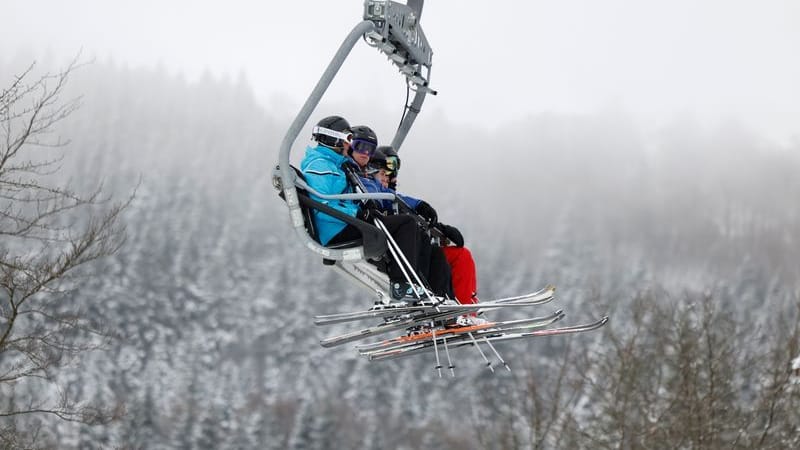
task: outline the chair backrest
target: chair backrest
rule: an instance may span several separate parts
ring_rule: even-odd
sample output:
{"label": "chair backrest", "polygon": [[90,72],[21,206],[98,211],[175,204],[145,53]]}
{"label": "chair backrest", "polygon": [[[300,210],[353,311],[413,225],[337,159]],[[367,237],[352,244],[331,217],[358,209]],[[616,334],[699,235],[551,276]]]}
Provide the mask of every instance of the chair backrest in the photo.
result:
{"label": "chair backrest", "polygon": [[[303,204],[301,204],[301,210],[303,214],[304,226],[310,237],[317,242],[319,242],[317,231],[313,218],[313,213],[311,208],[309,208]],[[296,185],[294,186],[299,194],[308,197],[308,192],[304,189]],[[300,170],[293,166],[291,166],[297,176],[305,181],[307,181]],[[285,196],[283,191],[279,191],[279,195],[285,202]]]}
{"label": "chair backrest", "polygon": [[[313,216],[313,210],[301,204],[301,209],[303,213],[304,225],[306,229],[309,234],[315,241],[319,242],[319,238]],[[300,178],[304,181],[307,181],[304,175],[300,170],[293,166],[291,167],[295,172],[299,178]],[[310,195],[306,190],[296,185],[297,193],[306,196]]]}

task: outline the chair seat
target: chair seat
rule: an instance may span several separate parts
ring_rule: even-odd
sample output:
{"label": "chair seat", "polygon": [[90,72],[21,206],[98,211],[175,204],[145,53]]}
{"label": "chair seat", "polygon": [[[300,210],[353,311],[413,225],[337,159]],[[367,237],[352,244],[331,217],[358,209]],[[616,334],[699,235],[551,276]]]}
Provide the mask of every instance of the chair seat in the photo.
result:
{"label": "chair seat", "polygon": [[[324,246],[333,250],[360,247],[364,246],[364,252],[368,258],[380,257],[386,252],[387,244],[382,232],[376,227],[368,223],[342,213],[325,204],[312,200],[307,191],[295,185],[303,217],[304,226],[310,238],[319,243],[319,239],[313,218],[312,209],[324,212],[358,228],[362,235],[362,238]],[[305,180],[303,173],[295,167],[291,166],[298,178]],[[325,265],[330,265],[336,262],[323,259]],[[285,200],[283,192],[279,191],[279,196]]]}

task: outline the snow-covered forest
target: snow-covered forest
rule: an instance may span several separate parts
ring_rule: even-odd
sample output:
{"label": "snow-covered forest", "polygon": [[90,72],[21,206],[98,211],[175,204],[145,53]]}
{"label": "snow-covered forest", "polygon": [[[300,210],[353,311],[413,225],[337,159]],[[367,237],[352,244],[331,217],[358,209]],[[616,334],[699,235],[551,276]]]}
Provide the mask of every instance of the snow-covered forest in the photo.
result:
{"label": "snow-covered forest", "polygon": [[[486,132],[423,112],[404,146],[400,190],[424,198],[436,208],[442,221],[460,227],[478,263],[479,296],[486,299],[522,293],[553,283],[558,287],[556,300],[536,312],[566,309],[565,323],[580,323],[609,313],[610,324],[595,333],[508,343],[498,347],[514,371],[491,374],[473,349],[456,351],[457,378],[437,378],[430,355],[370,364],[349,348],[323,349],[318,339],[353,327],[346,324],[319,329],[310,322],[313,315],[368,307],[374,300],[337,277],[292,238],[287,213],[270,182],[279,143],[295,111],[257,102],[246,80],[222,80],[207,76],[193,83],[163,70],[132,69],[109,62],[96,62],[74,71],[66,93],[81,97],[81,107],[58,125],[57,134],[69,140],[57,177],[89,190],[102,180],[105,192],[122,199],[135,190],[135,199],[122,215],[128,238],[117,254],[97,262],[68,302],[111,333],[107,344],[51,369],[68,396],[115,412],[112,421],[85,425],[47,415],[3,416],[16,405],[45,400],[60,393],[39,391],[23,383],[0,382],[0,433],[46,448],[568,448],[793,448],[800,446],[800,388],[791,361],[800,355],[800,204],[800,143],[781,148],[733,121],[709,128],[687,114],[656,130],[644,130],[623,111],[608,110],[589,115],[535,114]],[[371,124],[386,141],[400,113],[325,105],[356,123]],[[2,85],[31,61],[0,61]],[[298,163],[304,143],[301,138],[293,155]],[[9,362],[0,351],[0,375]],[[44,60],[38,67],[58,69]]]}

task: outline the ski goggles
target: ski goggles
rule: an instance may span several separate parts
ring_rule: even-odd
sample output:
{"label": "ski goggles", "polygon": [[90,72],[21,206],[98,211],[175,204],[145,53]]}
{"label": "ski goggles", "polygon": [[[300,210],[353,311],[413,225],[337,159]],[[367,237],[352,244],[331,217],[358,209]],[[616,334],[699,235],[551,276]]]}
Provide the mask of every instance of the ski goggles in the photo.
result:
{"label": "ski goggles", "polygon": [[385,165],[388,174],[395,174],[399,171],[400,165],[400,161],[399,157],[395,156],[388,156],[387,155]]}
{"label": "ski goggles", "polygon": [[353,139],[351,143],[351,147],[352,151],[363,154],[367,154],[371,157],[374,153],[377,147],[376,143],[367,140],[357,139]]}
{"label": "ski goggles", "polygon": [[315,126],[312,130],[312,135],[323,135],[332,137],[337,139],[341,139],[343,142],[351,143],[353,139],[352,133],[347,133],[341,132],[327,128],[323,127]]}

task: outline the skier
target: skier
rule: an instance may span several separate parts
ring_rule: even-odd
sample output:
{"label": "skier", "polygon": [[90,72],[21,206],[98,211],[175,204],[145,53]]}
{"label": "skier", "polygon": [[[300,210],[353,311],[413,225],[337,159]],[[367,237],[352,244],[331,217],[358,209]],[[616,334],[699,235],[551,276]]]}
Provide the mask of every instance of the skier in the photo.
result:
{"label": "skier", "polygon": [[[301,170],[309,186],[320,194],[333,195],[355,192],[343,167],[352,161],[348,155],[352,147],[353,152],[371,154],[378,144],[369,140],[355,138],[352,133],[348,121],[339,116],[329,116],[320,120],[312,130],[312,141],[307,148],[305,156],[301,163]],[[412,268],[423,276],[429,276],[426,272],[420,270],[420,262],[422,243],[415,219],[407,214],[385,216],[354,201],[344,200],[327,200],[312,194],[312,199],[326,204],[346,214],[371,223],[374,218],[379,218],[384,224],[407,259]],[[327,214],[314,210],[312,214],[317,230],[318,238],[322,246],[359,239],[361,235],[357,228]],[[405,299],[413,303],[419,296],[419,290],[408,284],[397,261],[391,259],[386,270],[390,280],[390,295],[395,299]]]}
{"label": "skier", "polygon": [[[394,189],[390,189],[373,176],[379,168],[378,161],[385,163],[385,157],[381,150],[389,146],[382,146],[375,149],[372,153],[368,154],[356,150],[351,148],[350,155],[357,165],[362,182],[365,184],[365,188],[370,192],[386,192],[396,194],[418,215],[422,217],[430,224],[435,224],[438,220],[438,215],[435,209],[425,201],[412,197],[398,193]],[[355,139],[359,139],[368,140],[377,144],[377,137],[373,130],[367,126],[360,125],[352,127],[352,132]],[[388,211],[392,208],[388,202],[382,204],[385,210]],[[370,166],[371,161],[374,163]]]}
{"label": "skier", "polygon": [[[431,245],[429,236],[426,228],[435,225],[438,219],[435,209],[424,201],[397,193],[401,200],[411,207],[414,213],[426,220],[425,228],[420,228],[420,257],[419,262],[422,273],[427,274],[426,279],[432,292],[439,297],[454,298],[451,279],[451,269],[440,247]],[[396,193],[382,185],[367,173],[375,170],[369,168],[369,161],[379,159],[377,148],[368,153],[352,146],[348,152],[356,164],[360,177],[360,181],[366,192],[374,193],[379,192]],[[374,131],[368,126],[361,125],[351,127],[354,142],[366,141],[372,143],[377,147],[378,140]],[[377,202],[377,207],[388,214],[395,213],[392,202],[388,201]]]}
{"label": "skier", "polygon": [[[433,225],[444,236],[440,241],[442,250],[451,269],[451,280],[455,297],[461,304],[471,304],[478,303],[477,290],[476,266],[470,250],[464,246],[464,238],[456,227],[440,223]],[[385,187],[394,191],[392,186],[396,187],[400,163],[399,157],[392,146],[382,146],[377,148],[375,155],[370,163],[375,178]]]}
{"label": "skier", "polygon": [[470,250],[464,246],[464,240],[462,235],[456,227],[444,224],[439,224],[438,228],[444,236],[441,242],[443,251],[448,263],[451,267],[451,277],[455,296],[459,303],[466,304],[471,304],[478,303],[477,292],[477,287],[476,266]]}
{"label": "skier", "polygon": [[393,190],[397,190],[397,177],[400,166],[400,159],[395,149],[391,146],[382,146],[380,149],[386,157],[386,164],[388,183],[388,187]]}

